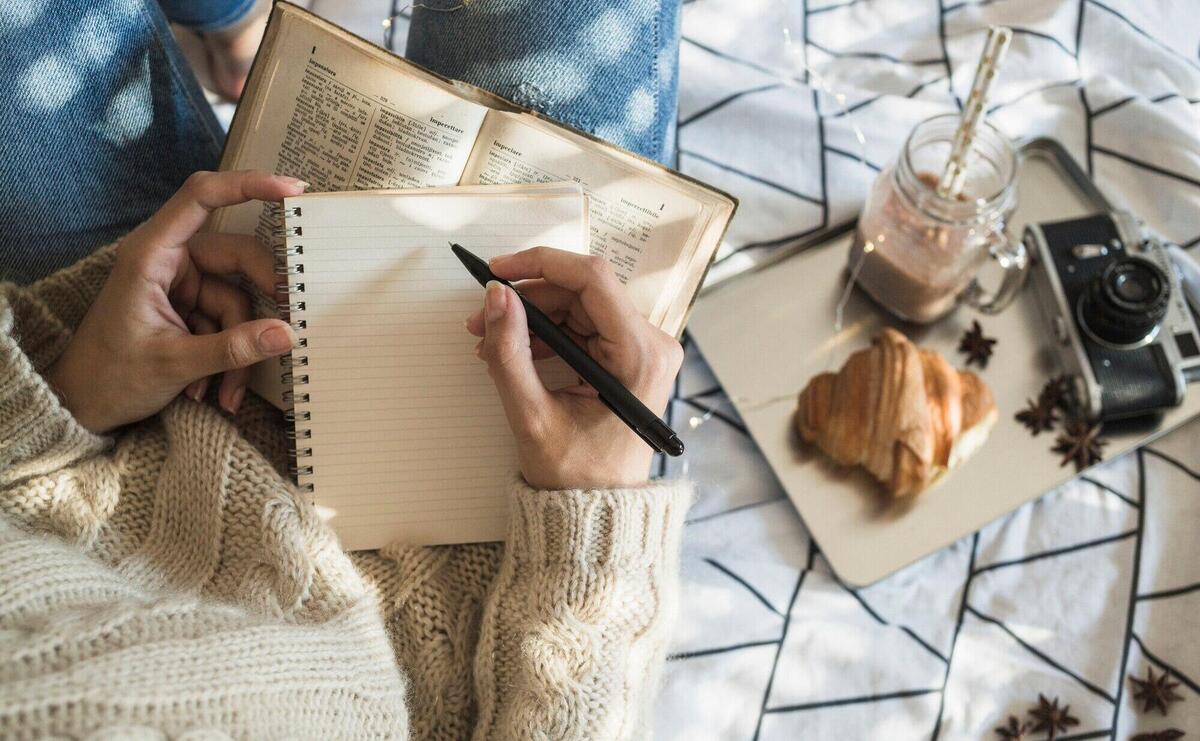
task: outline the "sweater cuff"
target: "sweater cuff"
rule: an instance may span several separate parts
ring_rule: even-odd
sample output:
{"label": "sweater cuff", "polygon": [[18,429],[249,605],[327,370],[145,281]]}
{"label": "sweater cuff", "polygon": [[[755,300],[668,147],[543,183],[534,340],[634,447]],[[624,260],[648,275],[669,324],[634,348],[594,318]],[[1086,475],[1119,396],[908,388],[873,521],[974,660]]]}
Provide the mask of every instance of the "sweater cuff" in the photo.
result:
{"label": "sweater cuff", "polygon": [[685,481],[659,481],[635,488],[596,490],[535,490],[519,479],[514,485],[507,549],[516,562],[530,564],[569,564],[588,569],[622,565],[651,564],[664,557],[673,557],[677,553],[684,519],[692,498],[692,485]]}
{"label": "sweater cuff", "polygon": [[[24,304],[27,297],[13,296],[19,290],[0,285],[0,486],[36,475],[49,473],[106,447],[106,439],[92,433],[79,424],[42,377],[31,356],[52,354],[46,351],[67,333],[34,301],[22,306],[24,319],[18,321],[13,303]],[[31,351],[28,355],[17,340],[24,335],[28,337]]]}

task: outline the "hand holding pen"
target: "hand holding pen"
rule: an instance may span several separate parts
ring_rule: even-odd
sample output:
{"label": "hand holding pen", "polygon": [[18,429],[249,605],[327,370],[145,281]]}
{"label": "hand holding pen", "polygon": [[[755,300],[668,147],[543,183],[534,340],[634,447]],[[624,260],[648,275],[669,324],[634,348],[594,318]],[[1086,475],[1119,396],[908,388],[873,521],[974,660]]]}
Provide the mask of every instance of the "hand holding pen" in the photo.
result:
{"label": "hand holding pen", "polygon": [[[476,347],[497,385],[509,422],[517,437],[521,471],[530,485],[540,488],[607,488],[643,484],[648,476],[653,450],[600,399],[594,386],[582,383],[554,391],[547,390],[537,374],[532,361],[556,354],[541,340],[531,337],[524,307],[512,289],[493,281],[486,287],[484,308],[466,319],[469,332],[484,339]],[[523,296],[569,334],[574,341],[657,416],[664,410],[684,353],[676,340],[646,321],[633,306],[621,284],[605,260],[541,247],[492,259],[488,266],[497,279],[513,281]]]}

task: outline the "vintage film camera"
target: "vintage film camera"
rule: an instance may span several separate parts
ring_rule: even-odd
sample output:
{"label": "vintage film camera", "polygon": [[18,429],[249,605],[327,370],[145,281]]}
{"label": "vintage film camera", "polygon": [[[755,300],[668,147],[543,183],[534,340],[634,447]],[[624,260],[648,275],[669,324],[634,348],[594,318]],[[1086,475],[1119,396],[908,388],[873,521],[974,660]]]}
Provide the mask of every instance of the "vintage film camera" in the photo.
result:
{"label": "vintage film camera", "polygon": [[1121,211],[1066,221],[1029,225],[1022,240],[1030,254],[1035,256],[1034,280],[1042,310],[1049,320],[1060,368],[1072,379],[1074,395],[1082,413],[1091,419],[1108,420],[1139,417],[1182,403],[1188,381],[1200,379],[1200,332],[1188,306],[1176,271],[1162,243],[1145,233],[1135,218]]}

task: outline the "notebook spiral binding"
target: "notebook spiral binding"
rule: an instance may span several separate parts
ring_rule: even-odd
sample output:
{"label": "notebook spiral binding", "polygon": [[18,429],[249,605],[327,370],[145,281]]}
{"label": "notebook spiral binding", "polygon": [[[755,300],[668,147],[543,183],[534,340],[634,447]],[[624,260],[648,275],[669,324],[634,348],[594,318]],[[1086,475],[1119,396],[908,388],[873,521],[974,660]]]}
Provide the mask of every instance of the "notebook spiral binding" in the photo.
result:
{"label": "notebook spiral binding", "polygon": [[[306,302],[295,295],[305,293],[305,283],[294,278],[304,274],[304,265],[296,260],[304,255],[303,244],[289,244],[285,241],[275,247],[276,264],[274,273],[285,279],[275,284],[276,291],[287,295],[287,300],[278,302],[276,306],[282,317],[298,332],[307,328],[306,320],[295,316],[306,311]],[[309,375],[295,371],[308,365],[308,356],[298,354],[295,350],[279,359],[281,370],[280,380],[287,389],[282,394],[283,402],[291,404],[310,402],[310,395],[295,388],[309,383]],[[289,459],[288,471],[297,482],[302,493],[312,493],[314,489],[312,483],[300,484],[297,477],[313,475],[313,466],[300,461],[312,456],[312,448],[295,445]],[[311,429],[303,424],[311,420],[311,412],[292,409],[283,415],[290,428],[285,433],[287,439],[295,441],[311,439]],[[277,228],[275,235],[283,238],[303,236],[302,225]],[[280,217],[295,218],[302,216],[302,206],[280,208]],[[297,349],[309,347],[307,337],[300,336]]]}

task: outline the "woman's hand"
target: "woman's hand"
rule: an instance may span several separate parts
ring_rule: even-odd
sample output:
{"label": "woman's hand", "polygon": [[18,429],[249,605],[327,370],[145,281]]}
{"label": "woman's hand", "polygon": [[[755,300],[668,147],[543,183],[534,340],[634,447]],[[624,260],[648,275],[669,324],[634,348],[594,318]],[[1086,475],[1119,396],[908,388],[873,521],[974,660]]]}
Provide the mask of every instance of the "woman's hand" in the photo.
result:
{"label": "woman's hand", "polygon": [[[530,486],[547,489],[578,488],[608,488],[643,484],[647,480],[653,451],[599,400],[594,389],[584,383],[548,392],[536,372],[533,361],[554,354],[538,339],[530,339],[524,308],[512,290],[494,281],[485,290],[485,308],[467,319],[467,330],[483,339],[477,348],[499,390],[509,423],[517,438],[521,471]],[[678,342],[639,316],[606,260],[540,247],[493,259],[489,266],[497,277],[516,282],[523,295],[566,329],[588,353],[630,389],[650,410],[662,414],[684,354]]]}
{"label": "woman's hand", "polygon": [[212,374],[223,374],[218,396],[221,406],[232,413],[241,405],[252,364],[290,350],[296,337],[285,321],[253,318],[249,296],[224,277],[243,274],[268,296],[274,296],[273,258],[251,236],[197,233],[213,209],[253,200],[275,201],[302,193],[306,184],[293,178],[248,171],[216,173],[196,172],[157,213],[121,240],[111,274],[59,360],[45,373],[48,381],[82,425],[97,433],[156,414],[186,388],[190,397],[199,401]]}

